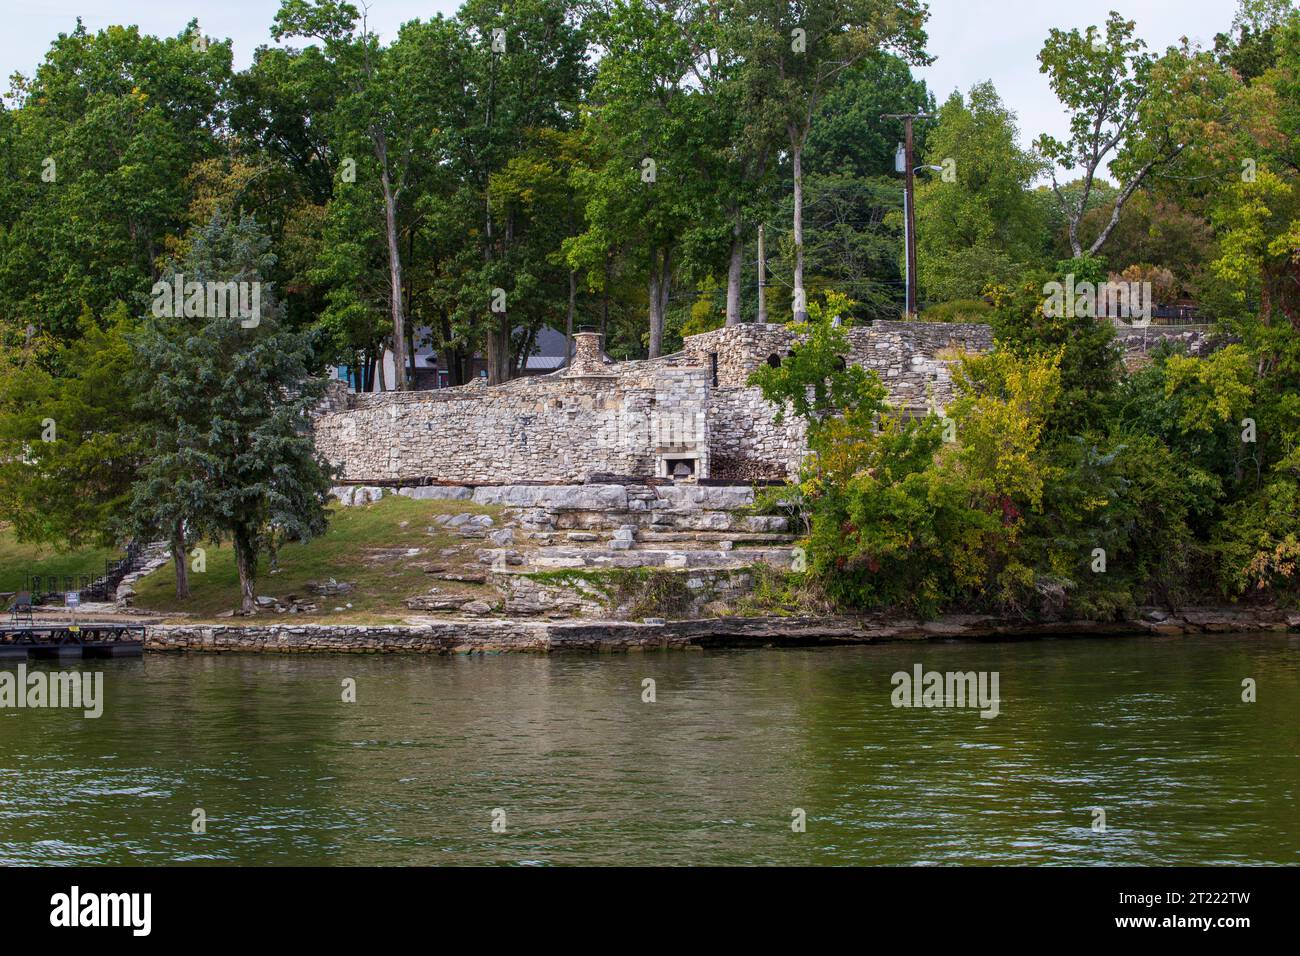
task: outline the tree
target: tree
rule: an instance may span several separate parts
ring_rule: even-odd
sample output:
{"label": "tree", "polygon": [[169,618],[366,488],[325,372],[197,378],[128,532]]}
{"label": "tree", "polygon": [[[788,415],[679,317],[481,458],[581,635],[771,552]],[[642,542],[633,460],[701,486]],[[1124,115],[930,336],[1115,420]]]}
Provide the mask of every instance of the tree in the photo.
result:
{"label": "tree", "polygon": [[617,1],[600,21],[600,38],[606,52],[592,91],[593,107],[584,113],[584,128],[594,156],[590,166],[575,171],[577,186],[586,199],[587,233],[571,245],[570,261],[580,268],[621,244],[636,250],[646,282],[649,317],[648,354],[653,358],[662,352],[666,311],[682,243],[711,187],[700,174],[715,126],[707,97],[688,84],[694,50],[667,5]]}
{"label": "tree", "polygon": [[1037,157],[1018,147],[1015,115],[1005,107],[990,82],[976,84],[969,93],[969,106],[957,92],[944,103],[928,136],[925,158],[927,164],[945,166],[945,176],[921,183],[916,190],[917,255],[919,278],[930,300],[940,302],[980,297],[988,284],[1006,283],[1039,258],[1040,210],[1027,189],[1042,167]]}
{"label": "tree", "polygon": [[125,532],[123,517],[131,490],[147,451],[148,414],[132,409],[130,394],[121,387],[130,372],[133,357],[127,340],[134,326],[121,302],[106,316],[102,326],[84,309],[78,325],[79,336],[65,342],[33,332],[8,331],[0,365],[0,518],[11,524],[19,539],[53,544],[61,548],[116,545]]}
{"label": "tree", "polygon": [[[502,203],[505,191],[493,195],[492,180],[503,174],[511,161],[536,147],[541,131],[571,129],[589,82],[588,25],[579,21],[569,0],[468,0],[453,21],[457,35],[446,67],[449,91],[438,114],[438,150],[448,172],[447,191],[432,201],[452,215],[455,228],[438,257],[453,272],[440,283],[452,309],[450,324],[464,330],[463,339],[482,343],[490,383],[506,382],[514,372],[515,326],[536,325],[547,301],[566,301],[567,274],[548,260],[555,248],[543,249],[542,235],[550,235],[551,223],[529,217],[522,203]],[[413,73],[423,68],[419,59],[412,61]]]}
{"label": "tree", "polygon": [[[897,318],[902,310],[902,269],[898,251],[902,245],[902,189],[894,171],[896,121],[882,119],[882,114],[921,110],[933,113],[933,100],[922,81],[914,80],[906,62],[894,55],[870,55],[850,71],[822,100],[812,126],[804,156],[805,284],[811,298],[834,288],[852,299],[851,314],[861,320]],[[794,249],[788,235],[769,229],[768,280],[792,285]],[[792,221],[794,194],[784,183],[781,192],[765,210],[765,222]],[[923,150],[930,123],[916,125],[917,148]]]}
{"label": "tree", "polygon": [[[1039,55],[1040,68],[1069,116],[1070,134],[1064,142],[1044,133],[1034,144],[1052,164],[1053,189],[1068,226],[1069,243],[1074,258],[1096,255],[1118,223],[1125,203],[1155,169],[1171,173],[1191,139],[1189,131],[1207,116],[1223,116],[1222,98],[1228,80],[1211,56],[1185,47],[1171,48],[1159,58],[1145,52],[1145,43],[1134,36],[1135,24],[1112,11],[1101,34],[1091,27],[1086,32],[1052,29]],[[1095,184],[1104,164],[1122,182],[1109,219],[1089,246],[1084,247],[1078,230]],[[1082,185],[1074,196],[1068,196],[1056,180],[1056,165],[1068,171],[1081,170]]]}
{"label": "tree", "polygon": [[1045,305],[1046,284],[1051,281],[1064,282],[1066,274],[1073,273],[1076,282],[1105,282],[1107,273],[1099,259],[1075,259],[1058,262],[1054,270],[1029,270],[1012,284],[992,286],[988,291],[994,307],[990,319],[997,347],[1021,356],[1044,355],[1053,356],[1059,370],[1060,394],[1047,425],[1055,438],[1101,428],[1108,415],[1121,368],[1120,352],[1114,345],[1114,329],[1110,323],[1098,321],[1085,309],[1046,310]]}
{"label": "tree", "polygon": [[331,468],[315,451],[309,415],[322,396],[323,384],[307,334],[285,330],[272,288],[261,280],[274,266],[266,235],[251,217],[232,222],[219,214],[189,242],[187,257],[166,267],[157,294],[169,295],[182,275],[186,283],[249,283],[249,300],[257,289],[261,310],[250,317],[215,315],[200,301],[196,315],[150,316],[134,350],[136,371],[132,378],[141,405],[157,418],[152,432],[153,452],[133,490],[132,518],[138,527],[163,529],[184,552],[185,539],[232,540],[239,574],[242,612],[254,613],[257,558],[270,540],[306,540],[324,531]]}
{"label": "tree", "polygon": [[1215,54],[1244,80],[1248,81],[1260,76],[1276,61],[1275,41],[1279,32],[1296,12],[1293,0],[1239,0],[1239,6],[1229,31],[1217,34],[1214,39]]}
{"label": "tree", "polygon": [[789,150],[794,192],[792,216],[794,258],[793,294],[796,319],[806,319],[806,292],[804,280],[803,157],[821,101],[858,62],[887,48],[911,63],[925,63],[923,26],[928,13],[924,4],[910,0],[822,0],[792,3],[787,0],[719,0],[720,15],[728,25],[729,44],[746,61],[746,109],[763,123],[773,124],[784,134]]}
{"label": "tree", "polygon": [[[840,81],[823,96],[811,127],[803,158],[803,170],[809,175],[849,172],[857,178],[896,176],[894,163],[897,140],[897,121],[881,119],[883,114],[915,111],[934,113],[935,101],[925,82],[914,77],[907,61],[898,56],[886,53],[870,54],[841,77]],[[917,156],[925,156],[931,122],[919,122],[914,126],[914,146]]]}
{"label": "tree", "polygon": [[[1179,287],[1194,293],[1206,263],[1214,256],[1215,240],[1210,224],[1202,216],[1171,199],[1155,195],[1147,189],[1140,189],[1133,194],[1125,206],[1125,214],[1109,235],[1105,248],[1107,266],[1117,273],[1132,265],[1143,264],[1163,266],[1172,273]],[[1080,224],[1079,235],[1086,242],[1091,243],[1113,216],[1113,204],[1108,202],[1085,212]],[[1062,227],[1055,248],[1060,257],[1070,255],[1068,239]]]}
{"label": "tree", "polygon": [[31,80],[16,75],[12,94],[17,103],[0,132],[7,172],[0,206],[0,280],[0,314],[23,326],[30,323],[64,337],[77,336],[83,306],[101,317],[118,302],[132,302],[140,287],[153,280],[168,235],[180,231],[191,196],[187,173],[194,162],[216,155],[230,73],[230,44],[197,45],[198,24],[192,21],[181,35],[167,39],[141,35],[136,27],[110,27],[92,34],[79,22],[72,33],[59,35]]}
{"label": "tree", "polygon": [[338,93],[334,108],[341,126],[366,140],[373,155],[381,197],[389,276],[388,301],[392,324],[392,343],[396,389],[409,388],[406,354],[407,333],[399,226],[401,199],[408,186],[412,162],[429,130],[411,87],[404,82],[391,50],[384,48],[369,30],[366,19],[352,4],[338,0],[283,0],[271,31],[275,39],[299,36],[320,40],[330,67],[331,86]]}
{"label": "tree", "polygon": [[[859,177],[846,170],[838,173],[806,172],[805,177],[807,240],[805,247],[805,281],[810,295],[816,296],[834,289],[843,292],[851,301],[844,314],[863,320],[896,319],[902,310],[900,259],[902,192],[896,179],[881,176]],[[784,280],[792,273],[793,244],[787,240],[780,243],[769,261],[769,275]],[[778,209],[786,215],[794,199],[787,194]]]}

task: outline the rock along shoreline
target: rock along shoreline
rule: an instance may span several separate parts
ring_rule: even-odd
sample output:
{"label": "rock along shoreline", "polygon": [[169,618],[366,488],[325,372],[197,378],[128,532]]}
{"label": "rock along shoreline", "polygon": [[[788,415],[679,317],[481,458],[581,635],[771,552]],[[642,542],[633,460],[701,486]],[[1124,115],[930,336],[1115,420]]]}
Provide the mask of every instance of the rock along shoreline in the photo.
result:
{"label": "rock along shoreline", "polygon": [[769,646],[824,646],[943,640],[1020,640],[1051,636],[1172,636],[1209,633],[1259,632],[1300,633],[1300,612],[1273,609],[1201,608],[1173,613],[1147,608],[1137,619],[1111,622],[1079,621],[1030,622],[985,615],[947,615],[927,622],[884,616],[716,618],[679,621],[648,620],[641,622],[575,620],[449,619],[393,625],[308,624],[158,624],[147,627],[145,645],[149,651],[250,652],[289,653],[314,652],[450,654],[501,653],[602,652]]}

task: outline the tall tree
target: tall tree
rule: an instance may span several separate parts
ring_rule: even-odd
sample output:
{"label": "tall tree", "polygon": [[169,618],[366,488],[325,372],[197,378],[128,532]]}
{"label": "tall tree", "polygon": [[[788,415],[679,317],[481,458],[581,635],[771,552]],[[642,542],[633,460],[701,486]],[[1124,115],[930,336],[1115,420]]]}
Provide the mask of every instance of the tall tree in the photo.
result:
{"label": "tall tree", "polygon": [[136,371],[132,382],[141,403],[155,417],[154,451],[134,488],[132,514],[137,525],[217,541],[228,537],[234,546],[243,613],[254,613],[257,559],[269,540],[307,540],[325,530],[330,468],[315,450],[309,414],[322,397],[323,384],[307,334],[286,330],[270,284],[262,281],[274,265],[267,236],[251,217],[235,222],[218,215],[188,243],[186,258],[165,268],[160,295],[170,295],[177,283],[248,283],[248,302],[260,301],[260,309],[250,316],[211,314],[202,293],[189,315],[158,316],[153,309],[135,350]]}
{"label": "tall tree", "polygon": [[[1136,24],[1111,11],[1102,33],[1091,27],[1086,31],[1052,29],[1039,55],[1040,71],[1048,76],[1051,87],[1066,109],[1071,134],[1063,141],[1044,133],[1034,142],[1037,149],[1054,164],[1052,174],[1053,190],[1067,222],[1070,247],[1075,258],[1096,255],[1118,223],[1125,203],[1155,170],[1172,175],[1191,140],[1188,130],[1206,117],[1223,114],[1223,99],[1229,80],[1210,55],[1186,47],[1170,48],[1160,58],[1146,52],[1146,43],[1134,35]],[[1089,206],[1092,190],[1105,168],[1114,174],[1121,184],[1110,217],[1091,244],[1085,248],[1079,234],[1080,222]],[[1080,170],[1081,187],[1071,196],[1057,183],[1055,166],[1068,171]]]}
{"label": "tall tree", "polygon": [[[372,153],[380,191],[388,265],[388,296],[392,327],[391,348],[394,356],[395,388],[409,388],[406,354],[407,335],[399,221],[403,194],[408,188],[412,162],[429,132],[419,103],[403,80],[391,48],[385,48],[369,29],[366,18],[352,4],[338,0],[283,0],[271,31],[275,39],[303,37],[319,40],[331,68],[331,87],[339,93],[334,106],[340,125],[366,140]],[[344,162],[355,157],[342,156]]]}
{"label": "tall tree", "polygon": [[892,49],[909,62],[929,62],[923,51],[926,37],[923,27],[929,11],[919,0],[794,0],[719,0],[719,8],[728,24],[729,42],[747,63],[746,81],[749,103],[757,109],[760,123],[777,122],[786,137],[793,179],[794,196],[792,221],[794,256],[793,295],[796,318],[806,320],[806,293],[804,279],[803,156],[820,102],[851,68],[870,55]]}
{"label": "tall tree", "polygon": [[11,93],[17,104],[0,134],[5,143],[7,188],[0,195],[0,288],[0,316],[74,337],[84,305],[101,317],[117,302],[132,302],[140,287],[152,282],[168,236],[182,230],[193,183],[186,177],[192,163],[217,155],[230,75],[230,44],[204,42],[194,21],[176,38],[143,36],[136,27],[113,27],[91,34],[79,21],[75,30],[56,39],[31,80],[16,75]]}
{"label": "tall tree", "polygon": [[937,121],[929,132],[925,163],[942,167],[944,171],[916,188],[917,261],[919,277],[931,301],[978,298],[988,283],[1009,283],[1025,266],[1035,264],[1041,235],[1040,208],[1027,190],[1042,166],[1036,155],[1018,147],[1015,115],[1004,106],[992,84],[986,81],[971,88],[968,104],[955,91],[940,109]]}
{"label": "tall tree", "polygon": [[623,242],[637,249],[646,281],[649,318],[648,353],[653,358],[662,351],[666,311],[684,236],[696,220],[701,194],[714,194],[700,175],[714,127],[706,95],[691,87],[692,44],[674,18],[671,5],[614,0],[599,27],[601,43],[606,49],[592,93],[593,107],[583,116],[598,164],[575,173],[586,202],[587,233],[572,254],[586,262]]}
{"label": "tall tree", "polygon": [[130,394],[122,386],[134,361],[128,339],[134,326],[125,307],[119,302],[101,322],[83,309],[76,336],[65,341],[33,331],[3,327],[0,351],[0,519],[10,524],[20,539],[52,544],[59,548],[117,545],[126,530],[123,520],[131,489],[146,454],[148,413],[132,407]]}
{"label": "tall tree", "polygon": [[[444,150],[454,192],[442,207],[466,216],[454,246],[441,251],[443,259],[460,261],[454,282],[456,322],[482,344],[490,383],[506,381],[513,373],[513,330],[520,323],[535,323],[540,307],[535,280],[548,272],[547,255],[535,233],[548,231],[551,225],[528,217],[525,204],[500,202],[509,190],[498,190],[494,201],[492,183],[516,159],[536,147],[540,130],[567,130],[574,125],[589,79],[587,30],[571,0],[467,0],[454,21],[458,31],[454,59],[447,67],[450,91],[439,117],[439,148]],[[564,301],[567,275],[553,270],[543,295]],[[468,234],[476,264],[460,256]]]}

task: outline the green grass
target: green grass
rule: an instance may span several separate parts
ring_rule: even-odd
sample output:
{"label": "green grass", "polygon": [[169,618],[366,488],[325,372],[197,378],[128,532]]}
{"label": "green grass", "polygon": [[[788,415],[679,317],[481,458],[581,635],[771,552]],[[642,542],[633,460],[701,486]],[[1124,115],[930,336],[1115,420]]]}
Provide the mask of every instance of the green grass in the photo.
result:
{"label": "green grass", "polygon": [[[488,567],[476,561],[474,551],[491,545],[483,539],[465,539],[432,523],[437,515],[464,513],[499,515],[500,508],[461,501],[418,501],[391,494],[371,505],[332,509],[328,532],[312,541],[282,547],[276,573],[270,573],[268,555],[261,556],[254,593],[284,600],[291,595],[318,605],[316,614],[258,613],[258,620],[397,623],[414,613],[403,605],[405,599],[438,586],[444,592],[494,599],[497,592],[486,585],[436,581],[425,568],[445,565],[450,572],[467,567],[483,572]],[[191,599],[177,600],[173,567],[169,564],[137,583],[135,606],[165,612],[182,611],[202,620],[239,607],[238,577],[232,548],[225,542],[220,546],[206,545],[206,571],[190,574]],[[347,595],[317,596],[308,592],[306,584],[331,579],[355,585]],[[420,548],[420,555],[388,558],[376,553],[376,549]],[[443,558],[438,551],[460,546],[459,553]],[[352,608],[336,613],[334,609],[352,603]]]}
{"label": "green grass", "polygon": [[113,549],[93,549],[61,553],[48,546],[18,542],[10,530],[0,527],[0,592],[15,592],[24,588],[28,574],[87,575],[94,577],[103,576],[106,560],[121,558],[123,552]]}

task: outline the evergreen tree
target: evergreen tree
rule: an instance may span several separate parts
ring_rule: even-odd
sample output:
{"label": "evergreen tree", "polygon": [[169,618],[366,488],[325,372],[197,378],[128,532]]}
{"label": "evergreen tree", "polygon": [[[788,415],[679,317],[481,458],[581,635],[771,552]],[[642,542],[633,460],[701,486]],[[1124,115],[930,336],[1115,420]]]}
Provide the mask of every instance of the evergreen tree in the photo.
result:
{"label": "evergreen tree", "polygon": [[[254,612],[257,557],[270,541],[306,540],[325,531],[330,468],[316,452],[309,414],[321,397],[323,385],[308,336],[285,329],[269,284],[261,281],[274,265],[267,236],[252,218],[229,221],[219,213],[190,242],[184,260],[167,265],[145,331],[136,342],[136,387],[141,404],[158,417],[154,452],[134,490],[133,517],[139,527],[166,530],[179,563],[190,540],[232,540],[239,574],[243,614]],[[248,312],[230,315],[230,309],[214,309],[211,294],[197,302],[215,283],[246,283]],[[183,281],[184,315],[170,315],[164,299]],[[178,583],[184,570],[178,562]]]}

